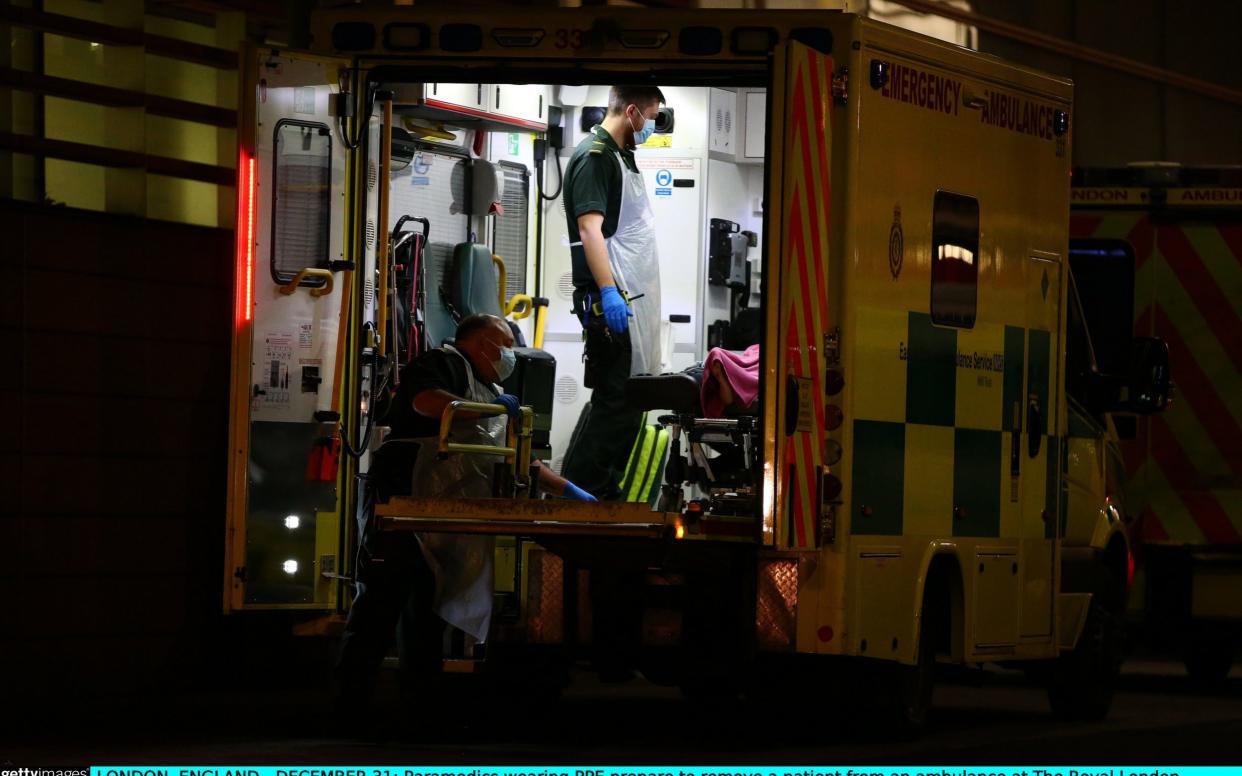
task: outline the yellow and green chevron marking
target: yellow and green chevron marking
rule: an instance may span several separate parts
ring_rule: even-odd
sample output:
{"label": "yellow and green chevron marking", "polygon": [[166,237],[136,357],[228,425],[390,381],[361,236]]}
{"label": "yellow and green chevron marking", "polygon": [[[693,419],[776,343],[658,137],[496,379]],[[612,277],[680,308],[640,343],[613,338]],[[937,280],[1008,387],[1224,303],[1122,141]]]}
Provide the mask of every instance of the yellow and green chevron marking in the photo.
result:
{"label": "yellow and green chevron marking", "polygon": [[[862,389],[855,394],[853,433],[851,532],[856,535],[924,535],[978,537],[1032,535],[1020,523],[1037,514],[1045,536],[1053,536],[1056,516],[1059,451],[1053,416],[1054,337],[1050,331],[979,322],[972,330],[935,326],[927,313],[872,309],[860,310],[860,326],[869,332],[861,343],[855,367]],[[1026,425],[1031,401],[1039,408],[1039,446],[1032,457]],[[1014,429],[1021,431],[1015,469]]]}

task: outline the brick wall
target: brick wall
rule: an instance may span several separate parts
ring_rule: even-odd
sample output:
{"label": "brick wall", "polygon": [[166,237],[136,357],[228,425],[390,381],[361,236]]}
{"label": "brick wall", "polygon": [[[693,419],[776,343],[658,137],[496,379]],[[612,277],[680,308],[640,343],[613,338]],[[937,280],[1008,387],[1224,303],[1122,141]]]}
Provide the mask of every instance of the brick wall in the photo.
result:
{"label": "brick wall", "polygon": [[232,231],[0,200],[0,506],[0,606],[0,697],[28,693],[133,691],[187,681],[208,658],[203,645],[219,631],[232,287]]}

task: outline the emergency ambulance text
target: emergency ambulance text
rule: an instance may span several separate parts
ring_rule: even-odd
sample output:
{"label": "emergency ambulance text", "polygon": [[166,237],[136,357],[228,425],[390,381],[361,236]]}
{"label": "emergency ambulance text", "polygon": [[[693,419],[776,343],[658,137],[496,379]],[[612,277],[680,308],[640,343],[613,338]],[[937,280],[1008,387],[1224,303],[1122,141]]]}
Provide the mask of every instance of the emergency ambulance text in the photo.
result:
{"label": "emergency ambulance text", "polygon": [[886,97],[927,109],[953,115],[958,115],[960,93],[962,85],[960,81],[905,65],[894,63],[891,67],[890,77],[884,84],[881,94]]}
{"label": "emergency ambulance text", "polygon": [[1054,108],[1019,97],[989,90],[984,93],[985,101],[982,107],[981,122],[988,125],[995,126],[1045,139],[1053,139]]}

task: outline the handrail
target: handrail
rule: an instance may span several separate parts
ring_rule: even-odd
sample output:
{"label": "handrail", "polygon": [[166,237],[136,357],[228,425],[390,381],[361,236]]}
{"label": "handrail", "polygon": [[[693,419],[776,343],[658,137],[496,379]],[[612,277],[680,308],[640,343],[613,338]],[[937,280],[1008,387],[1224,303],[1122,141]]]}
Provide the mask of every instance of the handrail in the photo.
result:
{"label": "handrail", "polygon": [[393,103],[390,97],[382,101],[382,114],[380,147],[380,165],[378,185],[378,232],[376,246],[379,274],[376,298],[378,329],[380,336],[378,346],[380,355],[387,356],[390,350],[396,348],[395,336],[390,344],[388,325],[390,312],[389,305],[390,265],[391,259],[389,251],[389,192],[391,169],[391,147],[393,112]]}
{"label": "handrail", "polygon": [[455,453],[504,456],[509,464],[521,464],[514,473],[519,477],[523,476],[529,464],[533,418],[533,410],[526,406],[521,407],[521,424],[508,423],[507,432],[507,446],[450,442],[449,437],[455,415],[460,411],[470,411],[488,415],[499,415],[507,413],[505,405],[458,400],[453,400],[442,412],[438,442],[438,456],[443,457]]}
{"label": "handrail", "polygon": [[[498,275],[498,303],[503,317],[510,317],[514,320],[520,320],[530,316],[535,311],[532,297],[526,294],[516,294],[506,302],[505,296],[507,285],[507,270],[503,258],[496,254],[492,254],[492,260],[497,269]],[[520,311],[518,306],[521,305]]]}
{"label": "handrail", "polygon": [[291,281],[279,287],[280,294],[291,295],[297,291],[303,281],[309,277],[315,277],[324,278],[324,286],[310,288],[309,293],[314,297],[321,297],[331,294],[334,289],[334,275],[330,270],[313,267],[306,267],[299,271]]}
{"label": "handrail", "polygon": [[532,300],[536,311],[536,319],[534,333],[533,347],[537,349],[542,349],[545,336],[546,322],[549,301],[547,298],[537,297]]}
{"label": "handrail", "polygon": [[521,320],[530,316],[534,311],[533,299],[530,295],[524,294],[515,294],[504,307],[504,312],[505,316],[510,317],[514,320]]}

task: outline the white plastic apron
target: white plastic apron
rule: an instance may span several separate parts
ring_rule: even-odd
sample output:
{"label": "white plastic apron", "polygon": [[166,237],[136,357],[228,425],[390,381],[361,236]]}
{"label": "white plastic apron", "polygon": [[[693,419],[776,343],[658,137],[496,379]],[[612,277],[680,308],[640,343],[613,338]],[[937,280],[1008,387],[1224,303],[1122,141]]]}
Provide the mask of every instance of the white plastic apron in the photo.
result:
{"label": "white plastic apron", "polygon": [[[612,151],[621,175],[621,199],[616,232],[605,240],[610,266],[617,288],[632,296],[643,297],[629,304],[634,316],[629,321],[629,332],[632,349],[630,375],[661,373],[661,320],[662,314],[658,252],[655,237],[654,215],[647,195],[643,175],[639,172],[630,172],[624,163],[619,152]],[[583,245],[579,242],[570,243],[571,247]]]}
{"label": "white plastic apron", "polygon": [[605,240],[613,276],[618,288],[626,291],[629,296],[643,296],[630,304],[634,315],[628,323],[632,350],[630,374],[659,374],[661,370],[660,323],[662,314],[658,250],[656,243],[654,216],[641,172],[629,172],[619,153],[613,152],[621,174],[622,190],[617,232]]}
{"label": "white plastic apron", "polygon": [[[437,580],[432,610],[442,619],[481,642],[486,641],[492,612],[494,543],[492,537],[428,533],[418,535],[424,555]],[[487,498],[492,496],[493,466],[504,457],[455,454],[442,461],[437,457],[438,437],[419,438],[420,447],[412,472],[412,493],[417,497],[462,498]],[[507,419],[504,415],[496,417],[460,419],[452,424],[452,441],[473,444],[504,445]],[[493,404],[502,391],[499,387],[476,380],[473,370],[465,356],[446,344],[443,349],[464,360],[469,384],[466,400]]]}

